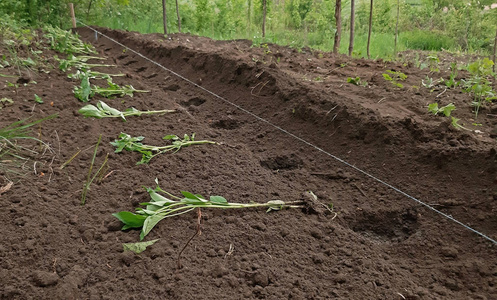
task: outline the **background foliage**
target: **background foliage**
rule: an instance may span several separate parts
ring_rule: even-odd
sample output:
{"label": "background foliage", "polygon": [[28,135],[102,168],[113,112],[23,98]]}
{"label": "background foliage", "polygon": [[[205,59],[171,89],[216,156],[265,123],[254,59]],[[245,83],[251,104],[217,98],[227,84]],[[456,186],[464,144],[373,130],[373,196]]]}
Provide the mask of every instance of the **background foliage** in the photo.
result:
{"label": "background foliage", "polygon": [[[328,51],[332,49],[333,37],[335,30],[334,9],[336,0],[268,0],[267,32],[266,38],[262,40],[262,0],[179,0],[182,31],[219,39],[230,39],[247,38],[259,42],[272,42],[299,47],[308,46]],[[400,0],[400,38],[399,51],[408,49],[466,51],[488,54],[492,50],[497,21],[497,9],[484,9],[496,0],[494,0]],[[143,33],[162,32],[162,0],[80,0],[75,2],[76,15],[80,20],[92,24],[119,29],[139,31]],[[63,27],[70,27],[67,5],[71,0],[1,0],[0,4],[0,14],[9,14],[14,18],[35,26],[46,23]],[[393,54],[393,36],[395,28],[397,0],[375,1],[373,16],[372,57],[387,57]],[[370,0],[356,0],[356,55],[365,55]],[[168,27],[170,32],[178,32],[174,0],[167,0],[168,16]],[[350,0],[342,0],[343,36],[348,35],[350,16]],[[345,53],[348,46],[343,38],[340,52]]]}

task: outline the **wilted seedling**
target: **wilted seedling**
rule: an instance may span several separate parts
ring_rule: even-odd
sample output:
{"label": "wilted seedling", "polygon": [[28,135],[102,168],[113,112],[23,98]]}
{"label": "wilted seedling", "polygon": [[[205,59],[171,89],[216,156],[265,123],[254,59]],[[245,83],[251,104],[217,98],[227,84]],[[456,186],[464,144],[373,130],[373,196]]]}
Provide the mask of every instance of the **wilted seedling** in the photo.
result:
{"label": "wilted seedling", "polygon": [[39,139],[31,135],[31,128],[34,126],[39,124],[44,121],[57,117],[57,115],[53,115],[34,121],[28,123],[28,119],[17,121],[6,126],[0,129],[0,170],[6,173],[18,173],[12,169],[17,167],[17,162],[21,161],[25,162],[35,155],[40,153],[31,149],[26,141],[32,141],[38,144],[46,145],[45,143]]}
{"label": "wilted seedling", "polygon": [[105,58],[103,58],[95,56],[77,56],[71,55],[66,59],[59,59],[55,58],[59,61],[59,69],[65,72],[73,67],[74,67],[79,70],[88,70],[92,68],[93,67],[116,67],[116,65],[97,64],[93,64],[87,63],[87,61],[92,60],[105,60]]}
{"label": "wilted seedling", "polygon": [[95,85],[91,87],[90,80],[90,73],[83,73],[81,84],[80,86],[75,86],[73,92],[75,97],[83,102],[88,102],[96,94],[100,95],[107,98],[114,97],[119,97],[128,96],[132,97],[135,92],[145,93],[150,91],[142,90],[138,90],[134,89],[131,85],[120,86],[117,84],[113,83],[111,79],[107,79],[108,88],[102,88]]}
{"label": "wilted seedling", "polygon": [[126,121],[125,117],[134,116],[138,116],[150,114],[157,114],[172,113],[176,110],[168,110],[146,111],[140,111],[133,108],[126,109],[125,111],[120,111],[117,109],[111,107],[104,102],[103,101],[99,101],[96,106],[90,104],[85,106],[78,111],[81,114],[86,117],[93,117],[98,119],[105,118],[120,118],[124,121]]}
{"label": "wilted seedling", "polygon": [[2,108],[12,104],[15,102],[10,98],[7,98],[5,97],[0,99],[0,109],[2,109]]}
{"label": "wilted seedling", "polygon": [[115,153],[119,153],[124,150],[138,152],[142,154],[142,158],[136,165],[149,163],[151,159],[158,155],[171,151],[178,152],[182,148],[193,145],[206,144],[217,144],[216,142],[204,140],[200,141],[195,141],[195,134],[192,134],[190,138],[186,133],[182,139],[175,135],[167,135],[162,139],[172,141],[172,145],[162,146],[157,146],[145,145],[140,142],[145,138],[143,136],[133,137],[125,133],[121,133],[118,138],[113,142],[110,143],[116,147]]}
{"label": "wilted seedling", "polygon": [[[198,194],[182,191],[183,197],[178,197],[160,188],[156,179],[157,185],[155,189],[149,188],[146,189],[151,198],[150,202],[140,203],[146,208],[137,208],[135,213],[124,211],[112,214],[124,224],[122,230],[126,230],[132,228],[141,228],[140,240],[143,240],[148,233],[163,219],[183,214],[191,211],[197,208],[218,208],[222,209],[239,208],[245,208],[266,207],[268,212],[274,210],[279,210],[287,208],[303,208],[305,204],[301,201],[285,202],[281,200],[275,200],[264,203],[230,203],[224,197],[218,196],[212,196],[208,199]],[[158,193],[166,194],[164,196]]]}
{"label": "wilted seedling", "polygon": [[70,54],[95,54],[97,53],[93,46],[85,43],[80,40],[77,35],[65,30],[55,27],[49,26],[45,26],[43,30],[47,32],[44,36],[49,42],[52,49],[57,51],[61,53]]}
{"label": "wilted seedling", "polygon": [[75,73],[67,75],[69,76],[67,77],[73,79],[81,80],[86,77],[85,76],[91,79],[104,79],[109,80],[113,77],[122,77],[126,75],[124,74],[109,74],[96,71],[90,71],[92,70],[83,71],[79,70]]}
{"label": "wilted seedling", "polygon": [[461,120],[460,119],[453,117],[451,117],[451,124],[454,128],[458,129],[462,129],[470,131],[472,131],[472,130],[465,127],[457,123]]}

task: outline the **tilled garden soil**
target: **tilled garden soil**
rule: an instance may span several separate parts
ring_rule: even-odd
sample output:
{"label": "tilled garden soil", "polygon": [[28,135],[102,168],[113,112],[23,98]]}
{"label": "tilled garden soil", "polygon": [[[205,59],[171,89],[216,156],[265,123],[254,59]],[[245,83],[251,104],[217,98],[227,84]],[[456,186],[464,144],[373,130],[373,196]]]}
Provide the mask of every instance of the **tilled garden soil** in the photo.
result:
{"label": "tilled garden soil", "polygon": [[[0,251],[0,299],[497,299],[496,245],[452,221],[271,125],[276,125],[497,240],[496,140],[497,108],[488,107],[480,112],[477,127],[472,126],[471,95],[437,86],[431,92],[420,84],[427,74],[431,77],[447,76],[446,72],[434,74],[397,63],[351,59],[347,57],[270,45],[254,49],[249,41],[218,41],[187,35],[145,35],[99,28],[104,33],[234,104],[227,102],[149,62],[89,29],[78,30],[84,39],[94,44],[101,56],[118,67],[97,69],[110,73],[124,72],[128,76],[114,80],[120,84],[129,84],[151,92],[105,101],[120,110],[133,106],[139,110],[176,109],[177,113],[127,118],[127,123],[117,119],[86,119],[76,111],[83,106],[71,92],[76,83],[59,71],[31,75],[38,84],[19,88],[17,94],[7,87],[0,90],[0,97],[12,97],[15,103],[0,110],[0,126],[34,115],[35,119],[57,113],[59,117],[37,125],[33,133],[52,147],[22,167],[29,172],[0,197],[2,221]],[[206,195],[221,195],[235,203],[306,200],[313,209],[290,209],[268,213],[263,209],[217,210],[204,208],[200,235],[195,237],[182,253],[180,270],[177,266],[178,253],[197,230],[197,214],[193,212],[161,221],[145,239],[160,239],[141,254],[123,251],[122,243],[138,242],[139,230],[120,231],[122,224],[110,214],[120,211],[131,211],[150,198],[143,187],[154,187],[156,177],[162,188],[177,195],[181,190]],[[163,135],[195,133],[197,140],[214,140],[218,145],[199,145],[155,157],[149,164],[136,165],[141,155],[130,152],[115,153],[111,143],[121,132],[144,137],[144,144],[164,145]],[[107,176],[91,186],[85,206],[80,205],[82,189],[99,135],[103,137],[95,161],[95,170],[109,153]],[[452,128],[448,118],[428,114],[426,106],[437,100],[443,105],[453,102],[458,108],[453,113],[468,130]],[[395,87],[381,75],[387,70],[400,71],[408,76],[403,88]],[[346,83],[348,77],[358,76],[369,85],[364,87]],[[43,97],[45,104],[26,102],[34,93]],[[59,168],[79,150],[83,150],[64,169]],[[235,107],[239,106],[271,123],[265,122]],[[313,202],[307,191],[317,194],[319,203]],[[332,202],[333,212],[326,208]]]}

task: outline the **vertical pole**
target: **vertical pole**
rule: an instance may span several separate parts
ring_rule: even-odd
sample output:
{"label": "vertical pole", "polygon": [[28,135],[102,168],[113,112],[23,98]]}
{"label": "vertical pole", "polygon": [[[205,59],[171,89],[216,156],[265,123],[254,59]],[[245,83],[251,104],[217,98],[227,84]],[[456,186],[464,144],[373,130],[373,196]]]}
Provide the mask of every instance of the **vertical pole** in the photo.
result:
{"label": "vertical pole", "polygon": [[373,0],[371,0],[370,3],[370,8],[369,25],[368,37],[367,44],[367,56],[369,60],[371,58],[370,53],[370,45],[372,29],[372,25],[373,11]]}
{"label": "vertical pole", "polygon": [[73,3],[69,3],[70,12],[72,21],[72,27],[73,29],[76,28],[76,20],[74,11],[74,7]]}
{"label": "vertical pole", "polygon": [[263,18],[262,33],[262,37],[265,37],[266,21],[267,5],[267,1],[265,0],[263,0]]}
{"label": "vertical pole", "polygon": [[337,54],[339,50],[341,38],[341,29],[342,25],[341,18],[341,0],[336,0],[335,10],[336,30],[334,39],[333,54]]}
{"label": "vertical pole", "polygon": [[397,50],[398,32],[399,17],[400,13],[400,0],[397,0],[397,15],[396,26],[395,33],[394,50],[394,55],[396,58],[397,54]]}
{"label": "vertical pole", "polygon": [[181,20],[180,16],[179,7],[178,0],[176,0],[176,8],[178,23],[178,30],[181,34]]}
{"label": "vertical pole", "polygon": [[163,22],[164,34],[167,35],[167,21],[166,4],[166,0],[162,0],[163,12]]}
{"label": "vertical pole", "polygon": [[496,69],[495,63],[496,65],[497,63],[496,59],[497,47],[497,33],[496,31],[496,35],[494,43],[493,62],[494,62],[493,69],[494,74]]}
{"label": "vertical pole", "polygon": [[351,12],[350,31],[349,50],[349,56],[351,56],[353,51],[354,45],[354,38],[355,20],[355,0],[351,0]]}
{"label": "vertical pole", "polygon": [[251,36],[251,14],[252,4],[252,0],[248,0],[248,5],[247,22],[248,26],[247,27],[247,35],[250,40]]}

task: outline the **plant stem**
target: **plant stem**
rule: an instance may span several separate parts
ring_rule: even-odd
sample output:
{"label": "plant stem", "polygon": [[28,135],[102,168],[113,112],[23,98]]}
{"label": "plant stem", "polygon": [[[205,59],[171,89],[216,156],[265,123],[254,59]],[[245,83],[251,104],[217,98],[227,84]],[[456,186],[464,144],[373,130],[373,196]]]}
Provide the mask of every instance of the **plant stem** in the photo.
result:
{"label": "plant stem", "polygon": [[92,180],[91,179],[91,175],[93,167],[97,153],[98,147],[101,141],[102,135],[101,133],[95,147],[94,152],[90,166],[90,168],[88,174],[87,179],[83,188],[82,194],[81,205],[84,205],[86,201],[86,195],[88,191]]}

